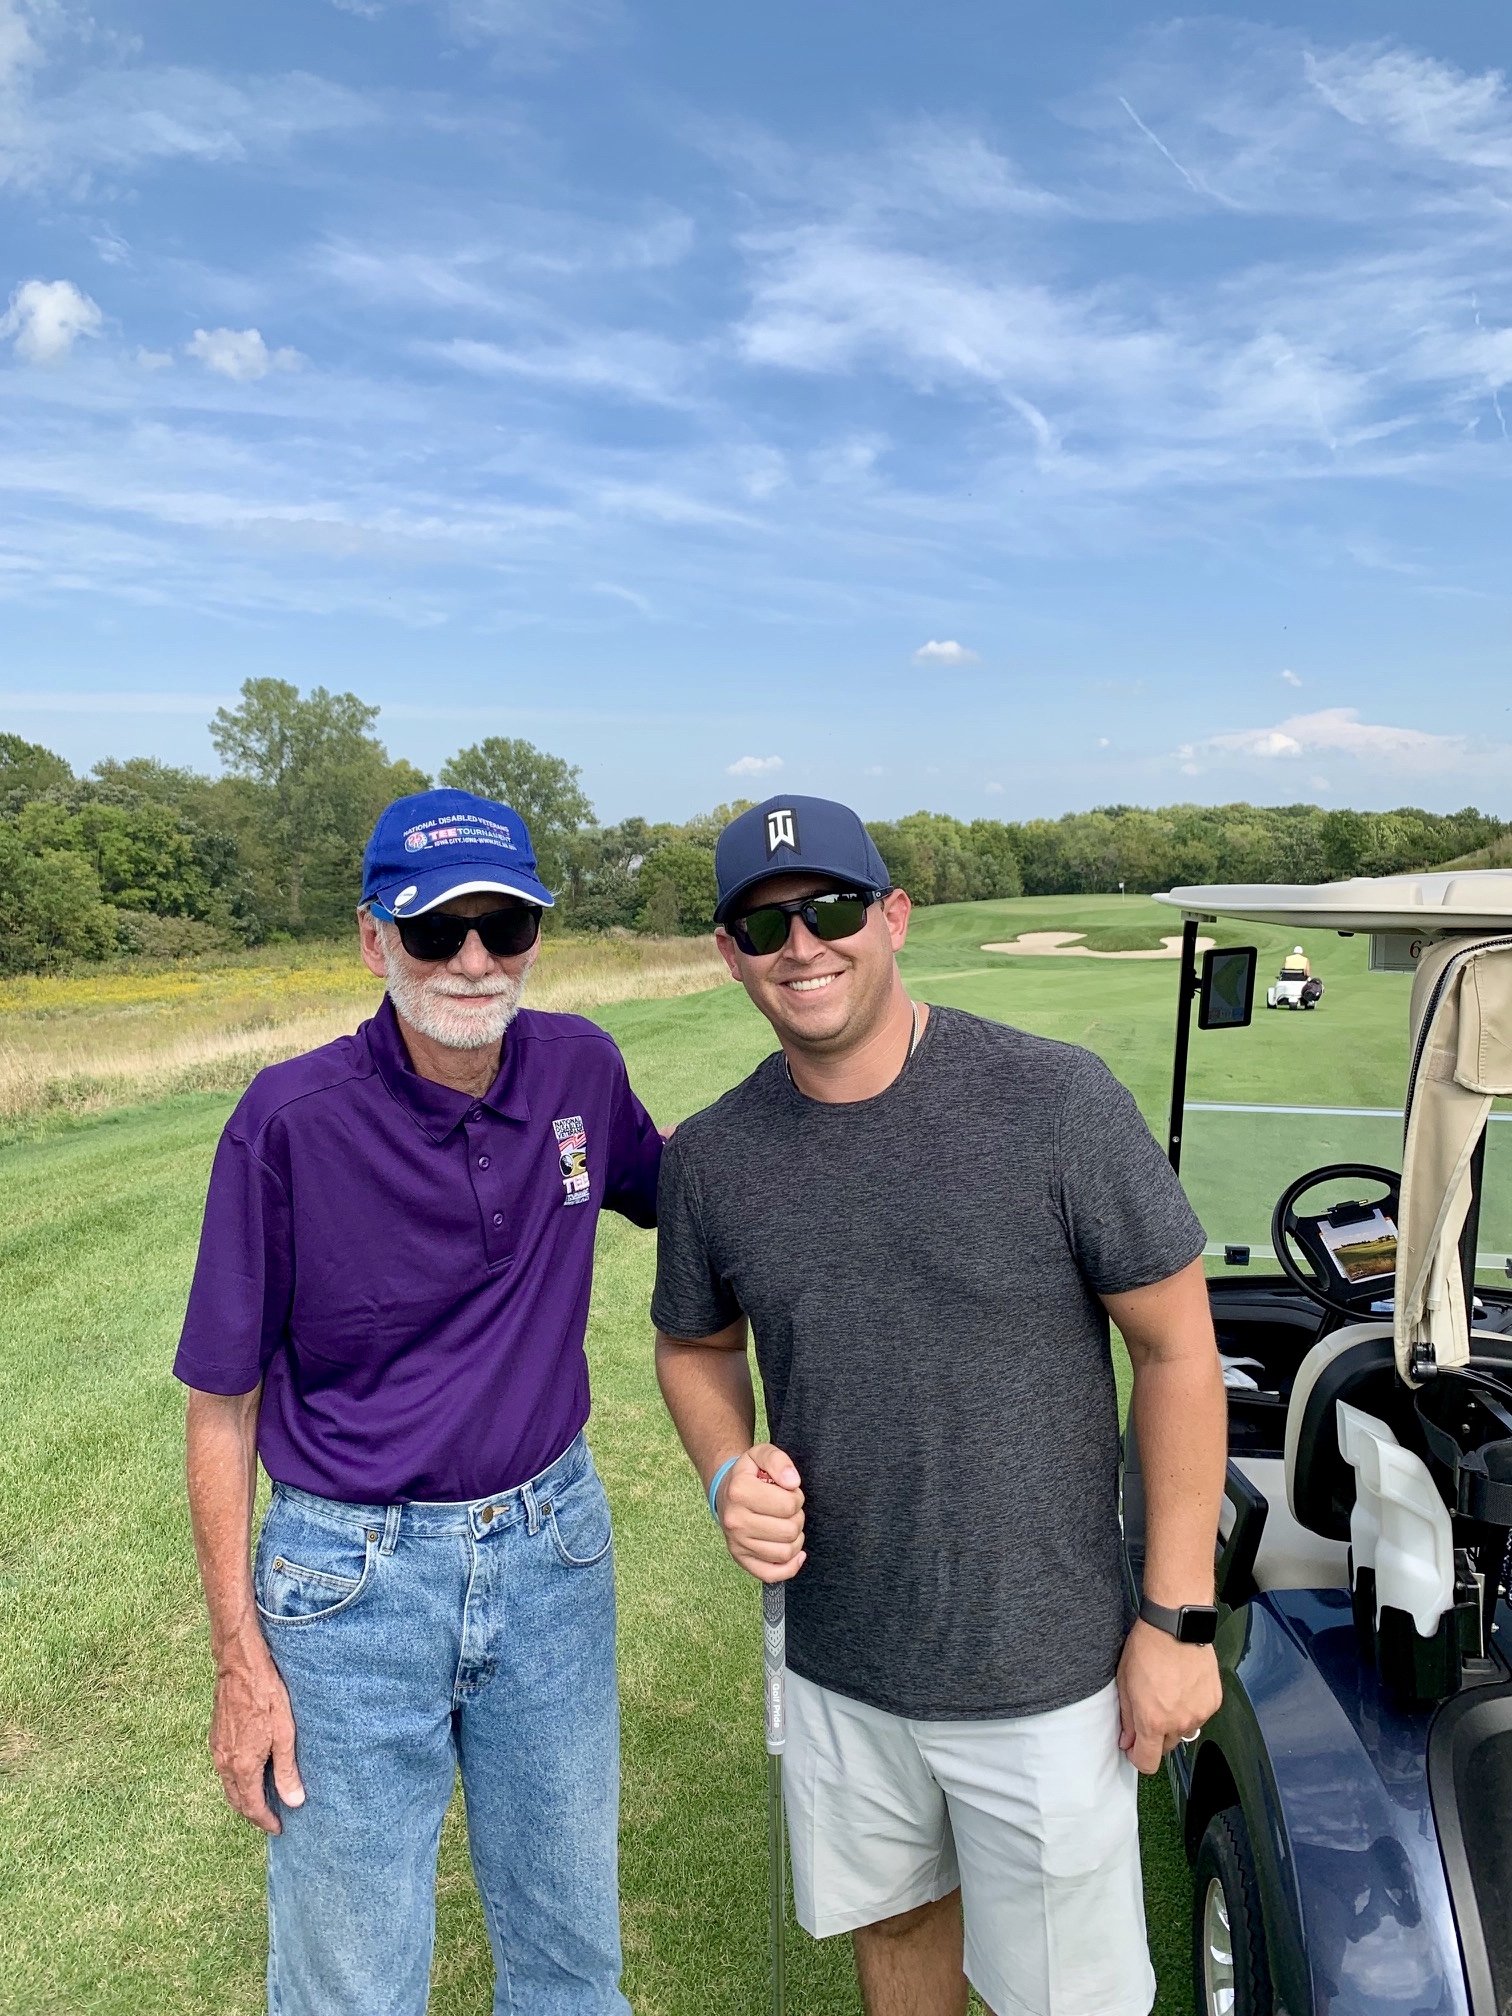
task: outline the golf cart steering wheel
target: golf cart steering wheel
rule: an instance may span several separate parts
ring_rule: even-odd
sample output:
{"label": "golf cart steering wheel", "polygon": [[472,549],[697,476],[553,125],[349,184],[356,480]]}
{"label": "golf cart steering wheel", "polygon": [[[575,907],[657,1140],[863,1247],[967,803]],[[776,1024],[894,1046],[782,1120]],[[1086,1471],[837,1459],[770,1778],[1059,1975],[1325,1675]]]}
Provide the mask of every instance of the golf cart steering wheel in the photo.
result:
{"label": "golf cart steering wheel", "polygon": [[[1280,1268],[1292,1285],[1326,1311],[1347,1322],[1359,1321],[1373,1303],[1392,1295],[1401,1182],[1400,1174],[1376,1165],[1341,1163],[1319,1167],[1293,1180],[1280,1195],[1272,1215],[1271,1240]],[[1296,1205],[1310,1190],[1347,1179],[1363,1179],[1384,1189],[1384,1197],[1358,1202],[1338,1202],[1319,1214],[1298,1213]],[[1360,1228],[1356,1241],[1349,1238],[1353,1227]]]}

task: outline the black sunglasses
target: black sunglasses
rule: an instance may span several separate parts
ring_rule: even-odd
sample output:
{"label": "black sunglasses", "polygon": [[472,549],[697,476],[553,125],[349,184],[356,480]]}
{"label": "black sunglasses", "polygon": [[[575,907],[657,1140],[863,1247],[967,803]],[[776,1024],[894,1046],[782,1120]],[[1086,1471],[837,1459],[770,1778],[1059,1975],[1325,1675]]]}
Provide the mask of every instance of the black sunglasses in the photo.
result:
{"label": "black sunglasses", "polygon": [[787,902],[764,905],[728,921],[727,929],[739,948],[748,955],[769,956],[781,950],[789,936],[792,918],[800,917],[813,936],[828,943],[853,936],[862,930],[869,907],[879,900],[881,892],[874,890],[844,890],[817,894]]}
{"label": "black sunglasses", "polygon": [[541,907],[522,904],[499,907],[475,917],[435,910],[409,919],[394,918],[404,951],[419,962],[434,963],[450,960],[460,952],[471,932],[476,931],[485,950],[494,957],[513,957],[531,949],[539,935]]}

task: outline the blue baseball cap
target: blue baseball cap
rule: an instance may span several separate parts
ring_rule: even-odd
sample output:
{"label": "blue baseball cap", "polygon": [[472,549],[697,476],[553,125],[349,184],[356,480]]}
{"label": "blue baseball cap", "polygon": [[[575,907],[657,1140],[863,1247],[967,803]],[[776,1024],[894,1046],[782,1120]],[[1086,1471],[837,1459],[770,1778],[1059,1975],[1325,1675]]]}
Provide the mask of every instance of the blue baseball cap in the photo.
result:
{"label": "blue baseball cap", "polygon": [[533,847],[524,821],[512,808],[462,790],[441,788],[397,799],[380,814],[364,856],[362,901],[386,918],[417,916],[457,895],[494,890],[548,908],[555,902],[538,878]]}
{"label": "blue baseball cap", "polygon": [[858,814],[835,801],[803,796],[774,796],[733,819],[721,832],[714,852],[718,895],[714,920],[723,923],[740,899],[753,886],[773,876],[795,873],[819,875],[857,887],[882,892],[892,887],[888,870]]}

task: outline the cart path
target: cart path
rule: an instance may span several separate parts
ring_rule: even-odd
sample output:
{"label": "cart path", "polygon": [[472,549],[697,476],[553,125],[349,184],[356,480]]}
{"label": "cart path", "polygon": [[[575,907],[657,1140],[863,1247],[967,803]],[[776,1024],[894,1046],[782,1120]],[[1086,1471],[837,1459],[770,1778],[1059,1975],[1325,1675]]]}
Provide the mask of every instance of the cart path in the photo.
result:
{"label": "cart path", "polygon": [[[1077,943],[1086,933],[1061,931],[1042,931],[1021,934],[1015,941],[984,944],[980,949],[988,953],[1036,956],[1074,956],[1110,960],[1177,960],[1181,955],[1181,934],[1167,935],[1161,939],[1162,949],[1100,951]],[[1212,948],[1216,942],[1213,938],[1199,936],[1196,941],[1196,950],[1200,953]]]}

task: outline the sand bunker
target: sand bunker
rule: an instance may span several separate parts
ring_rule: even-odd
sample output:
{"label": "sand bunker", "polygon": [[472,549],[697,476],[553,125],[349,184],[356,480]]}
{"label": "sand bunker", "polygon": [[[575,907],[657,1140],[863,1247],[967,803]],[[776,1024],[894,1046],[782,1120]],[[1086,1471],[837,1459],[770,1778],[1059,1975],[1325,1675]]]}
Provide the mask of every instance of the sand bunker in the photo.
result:
{"label": "sand bunker", "polygon": [[[1021,934],[1015,941],[984,944],[980,949],[993,953],[1038,956],[1075,956],[1113,960],[1174,960],[1180,958],[1181,934],[1163,936],[1161,949],[1114,951],[1099,951],[1076,942],[1086,935],[1080,932],[1041,931]],[[1216,941],[1212,938],[1198,936],[1195,949],[1200,953],[1212,948]]]}

